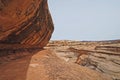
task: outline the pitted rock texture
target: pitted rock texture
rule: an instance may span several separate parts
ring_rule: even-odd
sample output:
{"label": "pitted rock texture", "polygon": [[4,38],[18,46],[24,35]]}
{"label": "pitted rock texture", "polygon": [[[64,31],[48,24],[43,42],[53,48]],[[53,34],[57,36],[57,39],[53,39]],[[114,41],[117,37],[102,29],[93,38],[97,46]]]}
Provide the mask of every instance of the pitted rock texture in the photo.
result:
{"label": "pitted rock texture", "polygon": [[6,47],[9,48],[13,47],[15,44],[15,48],[25,47],[31,47],[33,46],[42,48],[43,47],[46,45],[51,37],[51,35],[54,29],[53,27],[53,23],[51,17],[51,16],[48,9],[47,0],[0,0],[0,48]]}

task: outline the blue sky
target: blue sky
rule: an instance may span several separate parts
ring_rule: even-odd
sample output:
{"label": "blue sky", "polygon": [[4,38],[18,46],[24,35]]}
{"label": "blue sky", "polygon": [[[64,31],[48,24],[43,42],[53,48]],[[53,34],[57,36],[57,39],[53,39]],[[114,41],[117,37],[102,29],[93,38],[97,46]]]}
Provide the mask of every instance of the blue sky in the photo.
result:
{"label": "blue sky", "polygon": [[55,30],[52,36],[52,40],[107,40],[120,39],[120,0],[48,0],[49,6],[50,11],[53,19]]}

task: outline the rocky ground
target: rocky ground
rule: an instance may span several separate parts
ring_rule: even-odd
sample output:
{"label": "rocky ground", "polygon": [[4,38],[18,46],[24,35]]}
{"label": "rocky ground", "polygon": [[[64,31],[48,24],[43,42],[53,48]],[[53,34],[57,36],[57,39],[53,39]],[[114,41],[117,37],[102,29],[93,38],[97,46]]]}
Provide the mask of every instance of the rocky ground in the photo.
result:
{"label": "rocky ground", "polygon": [[100,41],[96,42],[86,41],[63,41],[59,40],[61,41],[50,41],[48,45],[43,49],[28,47],[29,48],[24,48],[24,46],[16,47],[12,47],[8,45],[7,47],[0,45],[1,46],[0,53],[0,80],[120,80],[120,44],[119,40],[113,41]]}
{"label": "rocky ground", "polygon": [[4,56],[5,55],[0,56],[0,80],[111,80],[110,77],[107,76],[96,71],[89,69],[85,67],[80,66],[76,64],[71,63],[67,63],[63,60],[62,60],[56,56],[54,52],[50,50],[47,49],[43,50],[35,49],[33,50],[23,50],[11,52],[11,54]]}
{"label": "rocky ground", "polygon": [[[67,62],[69,62],[74,63],[78,61],[80,63],[76,63],[79,65],[84,66],[99,72],[106,75],[110,76],[113,80],[120,80],[120,42],[119,40],[103,41],[92,41],[94,42],[88,41],[70,41],[64,40],[62,41],[50,41],[50,43],[48,44],[46,48],[48,48],[54,50],[58,57],[66,61]],[[82,53],[81,50],[85,50],[84,54],[85,53],[89,53],[86,55],[78,55]],[[73,48],[73,50],[70,50],[70,48]]]}

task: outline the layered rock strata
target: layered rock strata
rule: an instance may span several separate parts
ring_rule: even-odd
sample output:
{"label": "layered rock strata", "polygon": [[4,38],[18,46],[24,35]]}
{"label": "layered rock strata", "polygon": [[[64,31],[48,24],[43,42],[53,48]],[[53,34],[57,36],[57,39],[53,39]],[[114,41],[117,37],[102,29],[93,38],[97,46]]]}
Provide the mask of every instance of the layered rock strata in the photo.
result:
{"label": "layered rock strata", "polygon": [[53,23],[51,17],[51,16],[48,9],[47,0],[14,0],[0,0],[0,49],[3,48],[3,49],[10,48],[18,48],[27,47],[25,48],[34,47],[39,47],[41,48],[45,46],[48,42],[54,29],[53,27]]}
{"label": "layered rock strata", "polygon": [[75,62],[80,65],[83,66],[87,67],[94,70],[98,71],[103,74],[105,74],[109,76],[114,80],[120,80],[120,40],[117,40],[113,41],[92,41],[94,42],[88,41],[52,41],[48,44],[47,48],[49,48],[55,51],[58,57],[66,61],[66,62],[70,62],[75,63]]}

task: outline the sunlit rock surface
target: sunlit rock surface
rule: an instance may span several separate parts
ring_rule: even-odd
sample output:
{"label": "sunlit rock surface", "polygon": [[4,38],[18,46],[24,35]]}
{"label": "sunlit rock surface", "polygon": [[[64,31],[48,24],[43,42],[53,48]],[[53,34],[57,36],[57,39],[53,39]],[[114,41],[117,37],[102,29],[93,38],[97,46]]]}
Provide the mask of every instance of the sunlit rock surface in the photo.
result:
{"label": "sunlit rock surface", "polygon": [[[50,42],[47,46],[46,48],[50,48],[50,49],[54,50],[58,57],[66,61],[67,62],[77,63],[79,65],[84,66],[99,72],[103,74],[105,74],[109,76],[114,80],[120,80],[120,40],[103,41],[64,41],[60,40],[58,41],[50,41]],[[83,55],[80,55],[81,54]]]}
{"label": "sunlit rock surface", "polygon": [[[47,4],[47,0],[0,0],[0,80],[111,80],[111,77],[108,76],[97,71],[95,71],[86,67],[81,66],[70,62],[69,63],[65,61],[60,59],[61,58],[55,55],[60,53],[54,51],[59,45],[58,45],[53,49],[52,50],[47,49],[48,45],[44,50],[43,48],[48,42],[54,29],[53,26],[52,20],[49,12]],[[67,45],[67,43],[60,45],[62,47],[61,45]],[[67,49],[69,46],[68,44]],[[70,58],[73,56],[69,57]]]}
{"label": "sunlit rock surface", "polygon": [[[2,57],[2,60],[4,60],[4,63],[0,64],[0,80],[112,80],[109,77],[102,74],[98,72],[85,67],[80,66],[76,64],[71,63],[67,63],[63,60],[56,56],[54,52],[50,50],[41,50],[43,51],[37,50],[33,50],[29,51],[23,51],[19,52],[18,54],[17,50],[14,54],[16,55],[10,55],[8,56],[12,58],[11,59],[6,57]],[[19,55],[19,58],[18,56]],[[26,55],[28,56],[25,56]]]}

